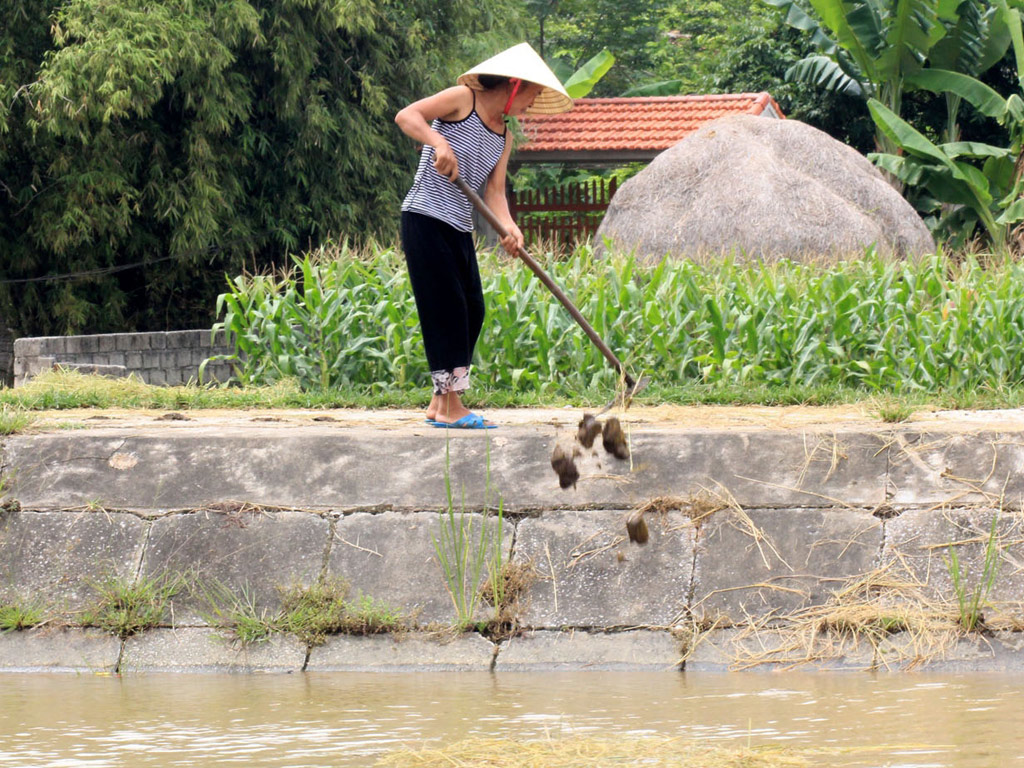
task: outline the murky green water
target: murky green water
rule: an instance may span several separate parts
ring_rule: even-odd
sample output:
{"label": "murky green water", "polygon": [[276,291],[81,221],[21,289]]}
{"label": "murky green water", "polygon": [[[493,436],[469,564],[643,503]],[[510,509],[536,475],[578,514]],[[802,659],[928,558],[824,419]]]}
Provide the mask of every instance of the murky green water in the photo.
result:
{"label": "murky green water", "polygon": [[1024,676],[999,676],[739,674],[703,675],[586,672],[554,674],[330,674],[230,676],[147,675],[124,678],[35,675],[0,675],[0,766],[67,768],[113,766],[371,766],[385,750],[487,736],[538,738],[580,735],[600,737],[656,735],[748,744],[848,747],[887,746],[883,751],[827,759],[822,765],[916,768],[1024,766]]}

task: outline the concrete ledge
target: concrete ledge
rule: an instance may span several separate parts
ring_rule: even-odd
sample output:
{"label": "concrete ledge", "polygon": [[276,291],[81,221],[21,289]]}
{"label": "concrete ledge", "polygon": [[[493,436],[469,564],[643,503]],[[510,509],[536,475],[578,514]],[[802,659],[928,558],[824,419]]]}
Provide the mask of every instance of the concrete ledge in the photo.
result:
{"label": "concrete ledge", "polygon": [[627,670],[642,669],[671,671],[680,669],[682,661],[682,644],[666,631],[635,630],[626,632],[608,633],[536,631],[511,639],[501,646],[495,665],[495,671],[594,670]]}
{"label": "concrete ledge", "polygon": [[113,673],[117,669],[121,648],[121,640],[99,630],[70,628],[60,629],[43,627],[38,629],[0,633],[0,671],[16,672],[25,671]]}
{"label": "concrete ledge", "polygon": [[156,672],[297,672],[302,670],[306,656],[306,646],[291,637],[276,635],[264,642],[242,645],[233,643],[215,630],[204,628],[179,628],[175,629],[154,629],[126,639],[120,669],[121,673]]}
{"label": "concrete ledge", "polygon": [[873,646],[865,640],[857,638],[842,640],[819,639],[810,651],[806,646],[807,638],[794,632],[774,629],[760,629],[756,631],[733,629],[711,631],[700,635],[686,655],[685,670],[698,672],[709,671],[718,672],[744,670],[767,672],[793,668],[809,671],[849,671],[874,669],[875,665],[875,654]]}
{"label": "concrete ledge", "polygon": [[414,634],[403,634],[396,636],[331,636],[323,646],[311,649],[306,671],[485,671],[491,668],[496,646],[478,634],[459,635],[453,639],[426,637]]}
{"label": "concrete ledge", "polygon": [[[641,426],[632,427],[633,464],[602,457],[599,471],[586,471],[575,488],[561,490],[549,461],[559,430],[539,425],[507,426],[494,436],[428,428],[413,417],[382,422],[382,427],[305,425],[301,430],[235,423],[229,428],[191,425],[174,430],[134,428],[91,429],[87,432],[19,435],[5,441],[5,463],[11,472],[11,493],[30,509],[68,508],[100,501],[105,508],[145,512],[198,507],[230,498],[268,506],[348,510],[388,507],[409,510],[439,509],[447,506],[443,477],[448,466],[456,499],[475,509],[502,498],[506,511],[573,508],[624,509],[659,496],[690,497],[707,492],[744,507],[813,508],[907,506],[941,503],[1019,503],[1024,497],[1024,478],[1015,469],[1024,463],[1024,439],[1015,433],[930,433],[927,450],[914,451],[908,442],[921,436],[911,431],[818,432],[658,430]],[[953,477],[945,461],[953,461],[964,475]],[[992,466],[999,475],[986,476]]]}

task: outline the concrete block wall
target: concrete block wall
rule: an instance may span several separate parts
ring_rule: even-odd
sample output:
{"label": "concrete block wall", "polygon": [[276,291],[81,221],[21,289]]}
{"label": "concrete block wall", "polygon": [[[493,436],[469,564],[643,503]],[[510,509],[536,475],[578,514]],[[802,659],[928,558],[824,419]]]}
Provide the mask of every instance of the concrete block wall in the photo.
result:
{"label": "concrete block wall", "polygon": [[[14,341],[14,385],[18,386],[34,376],[57,366],[105,375],[122,376],[133,374],[148,384],[176,386],[198,379],[200,364],[209,357],[233,353],[233,346],[221,333],[214,339],[208,329],[161,332],[127,333],[21,338]],[[229,363],[217,361],[206,366],[203,381],[224,382],[233,374]]]}

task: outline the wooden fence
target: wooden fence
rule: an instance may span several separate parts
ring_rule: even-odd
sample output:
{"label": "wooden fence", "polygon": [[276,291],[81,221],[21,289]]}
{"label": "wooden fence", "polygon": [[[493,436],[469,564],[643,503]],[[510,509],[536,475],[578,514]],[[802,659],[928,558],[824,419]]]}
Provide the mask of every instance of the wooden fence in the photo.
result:
{"label": "wooden fence", "polygon": [[613,177],[608,184],[602,179],[584,183],[573,183],[540,191],[530,190],[509,193],[510,211],[523,234],[528,246],[540,243],[552,245],[557,248],[571,248],[577,243],[594,235],[617,188],[617,180]]}

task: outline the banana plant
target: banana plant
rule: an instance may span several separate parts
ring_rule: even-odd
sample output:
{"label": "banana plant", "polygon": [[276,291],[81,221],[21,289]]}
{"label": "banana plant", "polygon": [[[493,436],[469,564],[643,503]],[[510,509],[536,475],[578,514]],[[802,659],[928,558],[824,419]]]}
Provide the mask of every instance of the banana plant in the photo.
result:
{"label": "banana plant", "polygon": [[[957,10],[960,0],[772,0],[764,1],[786,12],[786,23],[810,34],[819,52],[796,63],[786,73],[787,79],[813,83],[826,88],[880,101],[892,112],[899,116],[907,78],[922,69],[932,50],[947,34],[947,27],[958,19]],[[880,130],[876,134],[876,144],[885,153],[894,153],[896,148],[888,134]]]}
{"label": "banana plant", "polygon": [[[1015,93],[1007,100],[977,80],[968,87],[961,87],[958,91],[963,98],[968,94],[984,107],[983,111],[1009,126],[1013,140],[1011,146],[1004,148],[976,142],[952,142],[936,145],[879,101],[870,98],[868,106],[876,125],[902,153],[876,153],[868,156],[872,161],[910,187],[918,186],[926,190],[937,208],[939,204],[947,204],[947,212],[940,224],[955,236],[953,241],[962,243],[980,223],[997,251],[1005,246],[1008,230],[1013,224],[1024,220],[1024,202],[1021,198],[1022,180],[1015,167],[1020,152],[1024,112],[1024,101]],[[966,86],[967,76],[958,75],[955,79]],[[981,168],[969,161],[980,162]]]}
{"label": "banana plant", "polygon": [[947,121],[943,134],[943,142],[954,142],[959,140],[958,116],[963,97],[953,90],[943,90],[941,82],[937,82],[932,74],[935,70],[959,73],[977,78],[997,64],[1004,56],[1011,42],[1011,23],[1015,21],[1019,27],[1019,16],[1011,15],[999,7],[980,0],[962,0],[957,9],[957,20],[948,27],[947,34],[929,51],[928,68],[909,75],[906,81],[912,86],[942,94],[946,101]]}
{"label": "banana plant", "polygon": [[[1017,93],[1005,98],[969,73],[984,71],[1003,55],[1012,42],[1017,69],[1018,84],[1024,84],[1024,34],[1017,0],[996,0],[984,14],[968,10],[973,0],[964,0],[960,7],[961,21],[952,33],[962,41],[957,46],[938,45],[932,53],[931,66],[909,75],[906,82],[914,87],[946,96],[948,114],[944,143],[936,145],[878,102],[868,104],[877,128],[888,136],[904,154],[878,153],[870,158],[909,187],[923,188],[930,195],[915,201],[919,209],[938,210],[945,203],[941,228],[954,235],[954,242],[966,240],[980,223],[996,248],[1004,247],[1009,228],[1024,218],[1024,202],[1021,198],[1021,149],[1024,142],[1024,101]],[[957,141],[956,113],[963,100],[1006,127],[1010,136],[1009,146],[1004,148],[973,142]],[[939,64],[959,67],[955,70],[941,68]],[[977,32],[987,30],[987,38]],[[955,49],[960,53],[956,57],[950,52]]]}
{"label": "banana plant", "polygon": [[569,96],[574,99],[586,97],[615,62],[615,56],[606,50],[602,50],[583,65],[563,82]]}

